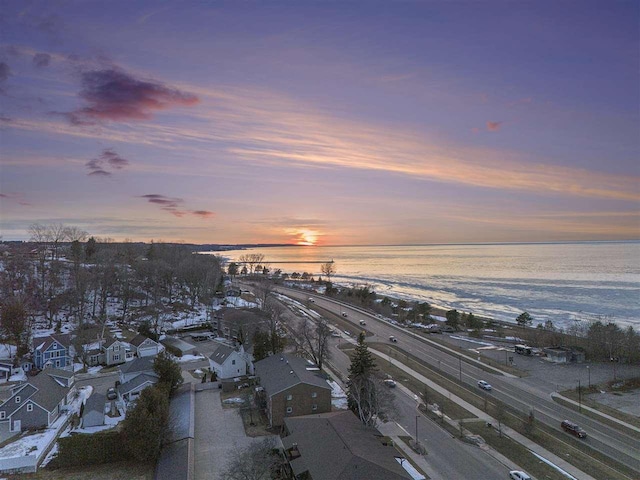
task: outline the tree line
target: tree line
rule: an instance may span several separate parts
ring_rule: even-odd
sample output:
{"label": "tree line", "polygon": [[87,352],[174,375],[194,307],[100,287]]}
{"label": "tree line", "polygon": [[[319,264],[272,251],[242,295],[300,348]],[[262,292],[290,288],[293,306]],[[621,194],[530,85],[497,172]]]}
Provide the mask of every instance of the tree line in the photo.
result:
{"label": "tree line", "polygon": [[192,307],[198,304],[209,304],[222,287],[222,271],[220,259],[216,256],[194,254],[191,248],[182,245],[159,243],[146,244],[126,242],[120,243],[101,241],[79,229],[58,224],[50,225],[33,224],[30,229],[31,235],[30,243],[12,244],[0,257],[0,291],[2,298],[0,309],[0,336],[18,347],[20,356],[28,350],[30,332],[36,320],[43,321],[46,327],[60,329],[63,320],[79,325],[92,322],[102,323],[106,320],[112,304],[117,305],[117,314],[111,319],[127,324],[142,315],[148,317],[156,330],[163,318],[176,306]]}

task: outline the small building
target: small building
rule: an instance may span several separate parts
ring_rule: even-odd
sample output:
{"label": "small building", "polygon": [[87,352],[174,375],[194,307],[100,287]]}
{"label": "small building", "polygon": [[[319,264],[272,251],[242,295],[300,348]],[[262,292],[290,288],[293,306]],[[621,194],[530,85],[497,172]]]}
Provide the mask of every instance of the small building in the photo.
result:
{"label": "small building", "polygon": [[154,358],[150,357],[143,357],[141,358],[137,358],[118,367],[119,373],[120,383],[123,384],[142,374],[157,375],[154,370]]}
{"label": "small building", "polygon": [[190,354],[194,354],[196,347],[176,337],[167,336],[160,341],[166,347],[168,351],[175,355],[180,357],[186,355]]}
{"label": "small building", "polygon": [[286,417],[323,413],[331,411],[331,388],[325,379],[321,375],[317,367],[309,363],[304,359],[285,354],[270,356],[255,363],[255,371],[264,390],[264,399],[266,411],[271,426],[282,426]]}
{"label": "small building", "polygon": [[117,389],[118,397],[127,402],[135,400],[145,388],[154,385],[159,382],[159,377],[155,374],[144,373],[137,376],[125,383],[118,385]]}
{"label": "small building", "polygon": [[66,368],[72,364],[72,360],[69,353],[70,339],[68,334],[54,334],[44,337],[37,337],[33,339],[33,358],[35,369],[42,369],[48,366],[55,368]]}
{"label": "small building", "polygon": [[398,460],[402,458],[389,440],[373,427],[363,425],[352,412],[347,410],[285,419],[285,435],[282,439],[285,455],[295,479],[332,480],[404,480],[412,478],[404,469]]}
{"label": "small building", "polygon": [[106,402],[106,396],[98,393],[93,393],[86,401],[84,405],[82,419],[82,428],[85,428],[105,425],[105,414],[104,414]]}
{"label": "small building", "polygon": [[225,344],[219,344],[217,348],[212,352],[209,358],[210,369],[216,372],[217,378],[221,380],[232,378],[244,375],[253,374],[253,367],[251,355],[245,352],[242,344],[235,348]]}
{"label": "small building", "polygon": [[557,346],[555,347],[549,347],[543,348],[543,352],[548,360],[555,363],[568,363],[572,362],[577,363],[583,363],[585,360],[585,354],[583,351],[568,347],[562,346]]}
{"label": "small building", "polygon": [[157,342],[152,339],[141,334],[137,334],[129,343],[134,352],[137,357],[155,356],[165,349],[161,344]]}

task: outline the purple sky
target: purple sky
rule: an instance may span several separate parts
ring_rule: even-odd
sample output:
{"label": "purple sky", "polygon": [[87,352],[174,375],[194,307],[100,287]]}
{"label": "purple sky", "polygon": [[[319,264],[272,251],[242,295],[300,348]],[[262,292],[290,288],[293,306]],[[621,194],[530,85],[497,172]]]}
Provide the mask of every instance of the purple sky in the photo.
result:
{"label": "purple sky", "polygon": [[96,236],[147,241],[152,239],[203,243],[302,242],[325,244],[389,244],[640,239],[639,3],[635,1],[426,2],[374,1],[348,2],[44,2],[4,1],[0,21],[0,206],[2,239],[27,239],[29,224],[59,222],[80,227]]}

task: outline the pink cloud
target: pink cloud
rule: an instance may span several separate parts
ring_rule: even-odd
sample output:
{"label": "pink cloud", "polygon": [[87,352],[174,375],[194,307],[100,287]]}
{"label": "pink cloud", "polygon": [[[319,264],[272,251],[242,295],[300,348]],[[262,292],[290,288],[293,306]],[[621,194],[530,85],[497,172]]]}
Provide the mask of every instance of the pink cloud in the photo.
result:
{"label": "pink cloud", "polygon": [[486,129],[491,132],[495,132],[499,131],[501,127],[504,122],[496,122],[488,121],[486,124]]}
{"label": "pink cloud", "polygon": [[151,118],[154,111],[163,110],[177,106],[192,106],[200,101],[195,95],[171,88],[157,82],[140,80],[122,71],[114,69],[99,70],[82,73],[82,89],[79,96],[88,104],[84,107],[66,114],[72,124],[81,125],[92,124],[106,120],[116,121],[127,120],[145,120]]}
{"label": "pink cloud", "polygon": [[215,216],[215,212],[204,210],[196,210],[191,212],[194,215],[199,216],[202,218],[210,218],[214,216]]}

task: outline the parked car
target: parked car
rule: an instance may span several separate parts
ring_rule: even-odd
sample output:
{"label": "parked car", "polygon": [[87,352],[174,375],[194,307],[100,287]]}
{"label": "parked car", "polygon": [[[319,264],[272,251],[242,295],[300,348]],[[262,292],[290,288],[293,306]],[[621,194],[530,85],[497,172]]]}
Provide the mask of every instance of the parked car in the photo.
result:
{"label": "parked car", "polygon": [[384,382],[384,384],[390,388],[395,388],[396,386],[396,382],[392,379],[385,379]]}
{"label": "parked car", "polygon": [[570,433],[580,438],[586,438],[587,434],[583,429],[576,424],[568,420],[563,420],[561,426],[565,431]]}
{"label": "parked car", "polygon": [[492,386],[487,382],[483,380],[481,380],[477,382],[477,385],[481,388],[485,390],[490,391],[492,390]]}
{"label": "parked car", "polygon": [[348,316],[346,312],[342,312],[342,314],[341,315],[346,318]]}
{"label": "parked car", "polygon": [[366,325],[366,321],[364,320],[360,320],[359,323],[361,325]]}
{"label": "parked car", "polygon": [[512,480],[532,480],[532,477],[525,473],[526,472],[513,470],[509,472],[509,475]]}
{"label": "parked car", "polygon": [[113,400],[117,398],[117,393],[115,388],[113,387],[112,387],[107,390],[107,399],[109,400]]}
{"label": "parked car", "polygon": [[309,296],[308,301],[311,303],[315,303],[315,302],[314,298],[310,297]]}
{"label": "parked car", "polygon": [[397,343],[397,340],[395,336],[390,336],[389,339],[392,342]]}

